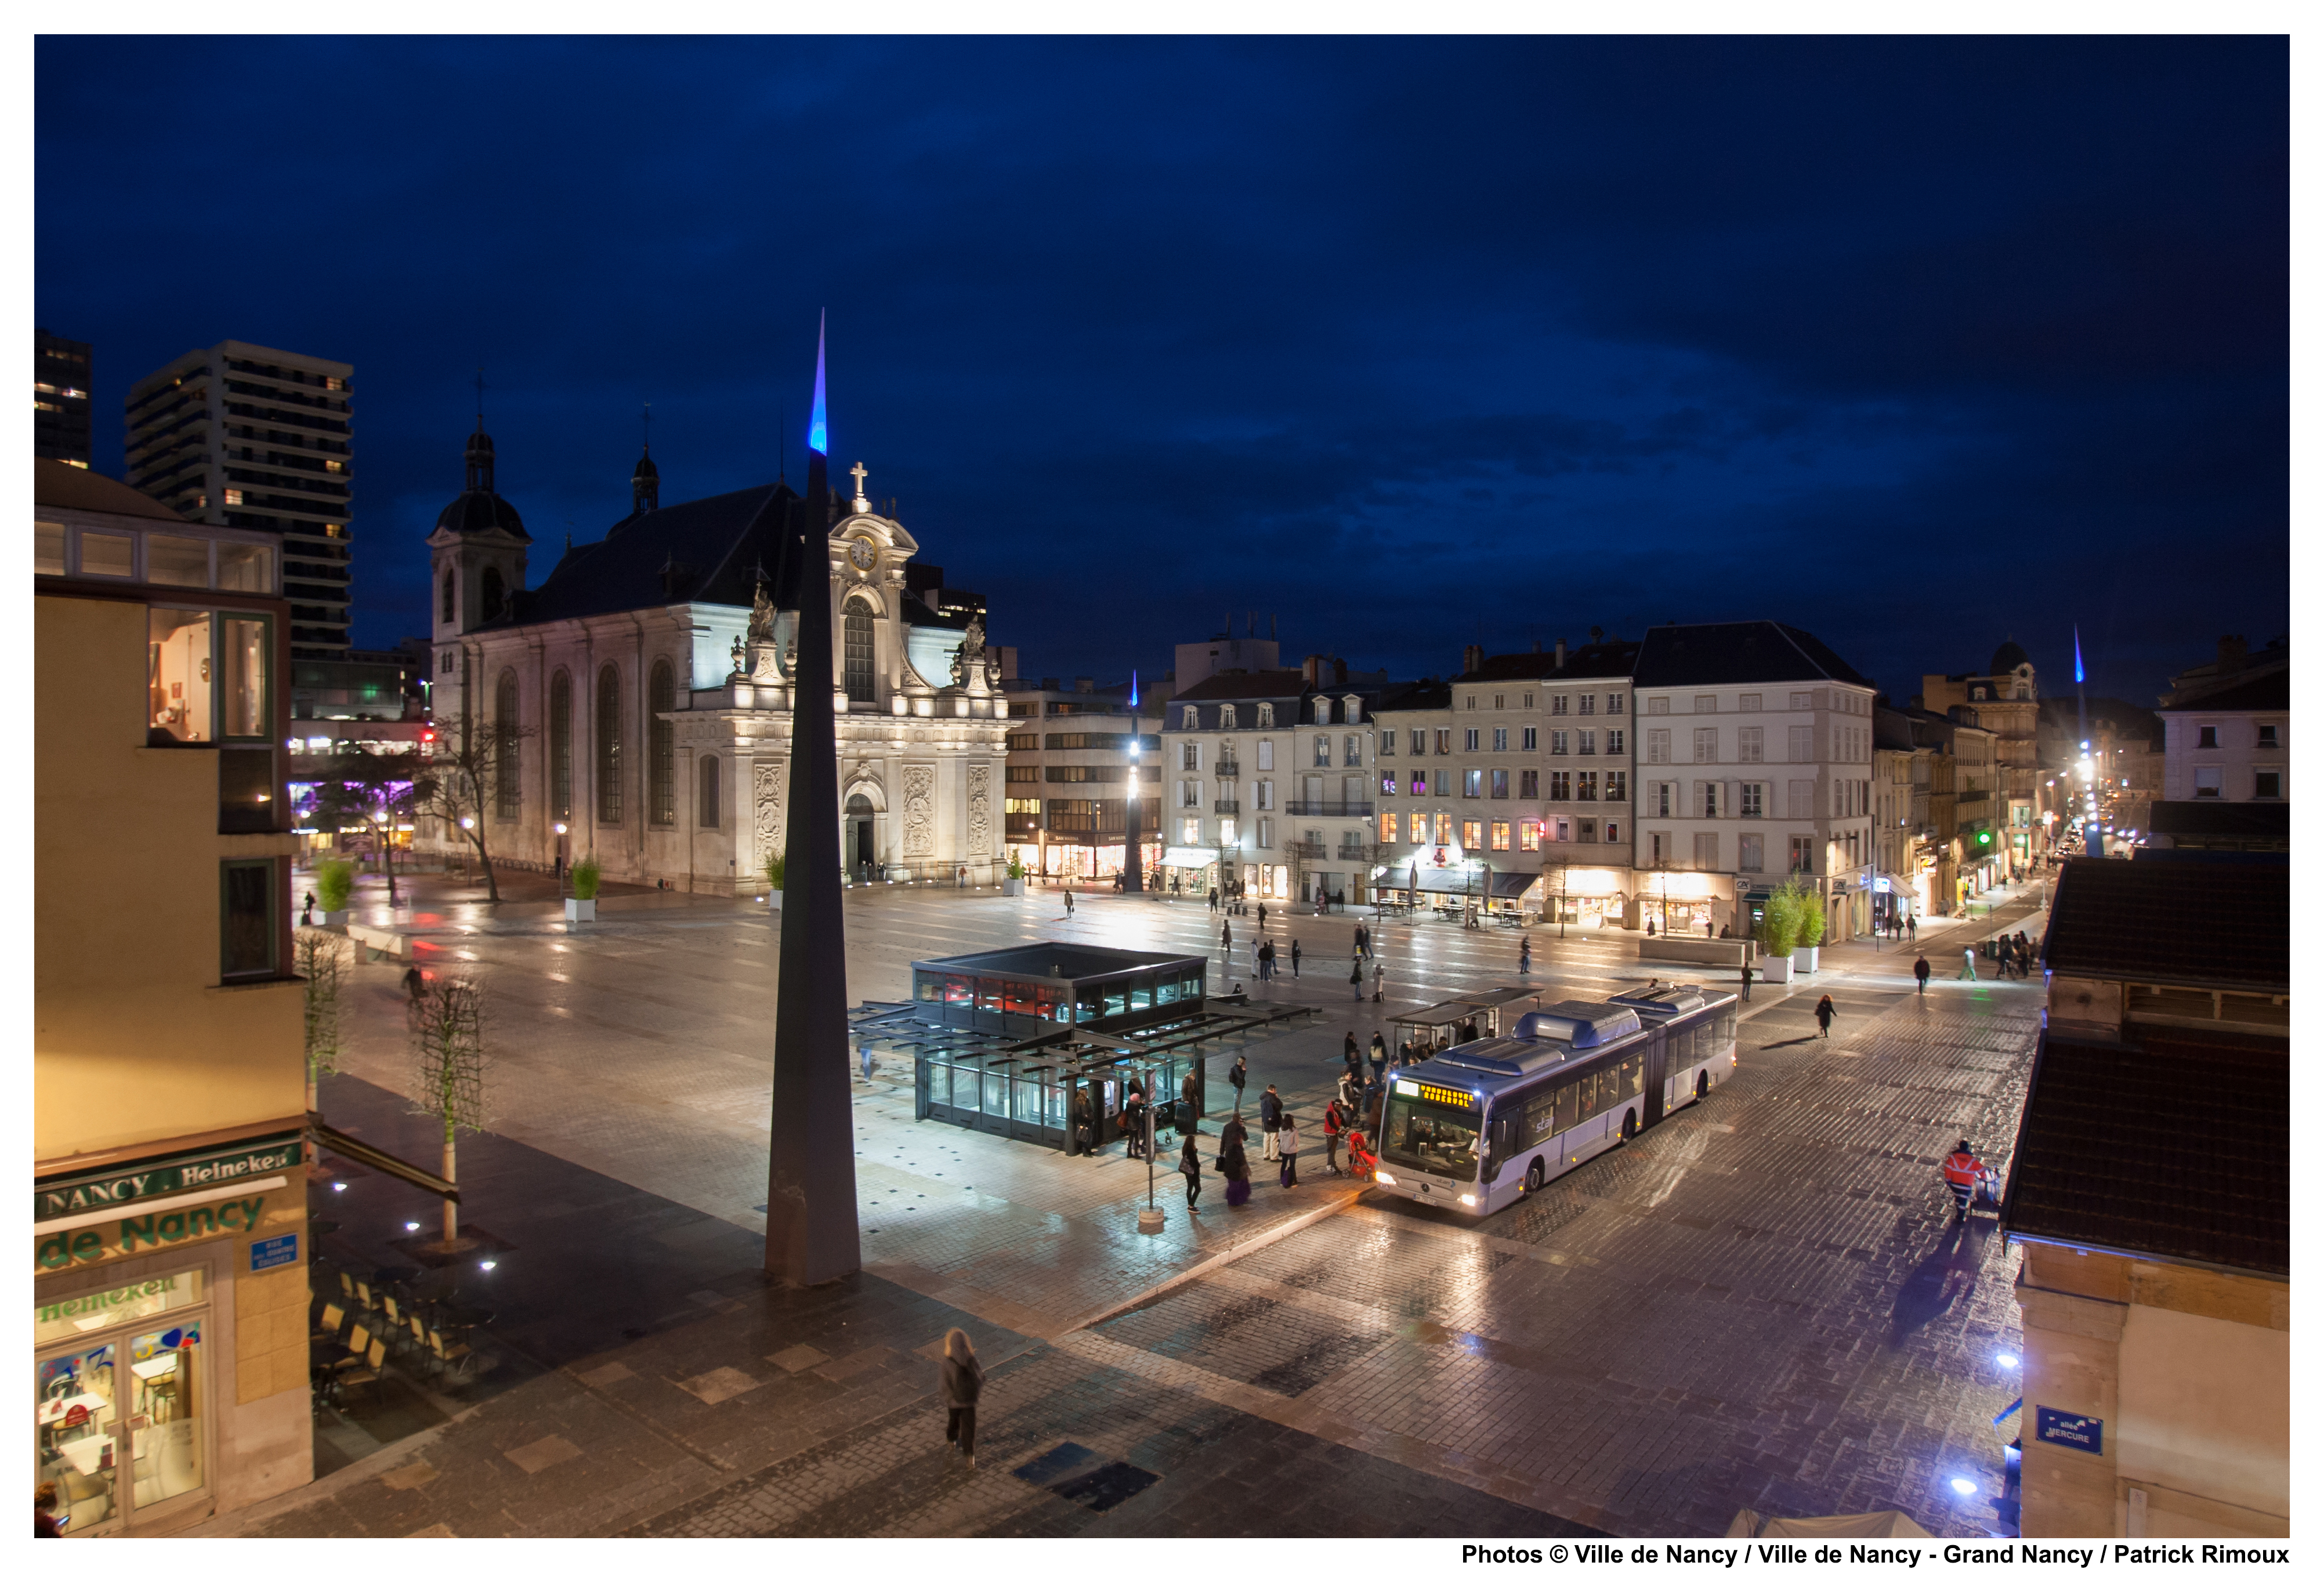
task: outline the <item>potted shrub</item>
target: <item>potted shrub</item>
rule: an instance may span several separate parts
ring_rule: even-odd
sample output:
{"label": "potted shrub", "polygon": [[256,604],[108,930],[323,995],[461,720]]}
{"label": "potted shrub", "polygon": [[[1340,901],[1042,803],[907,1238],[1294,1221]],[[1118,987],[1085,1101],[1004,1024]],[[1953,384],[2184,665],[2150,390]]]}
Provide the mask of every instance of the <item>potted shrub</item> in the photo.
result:
{"label": "potted shrub", "polygon": [[1003,895],[1021,897],[1025,892],[1028,872],[1019,855],[1012,852],[1004,873]]}
{"label": "potted shrub", "polygon": [[1766,982],[1788,984],[1794,977],[1794,957],[1802,924],[1799,893],[1795,885],[1787,883],[1772,893],[1766,903],[1761,926],[1761,945],[1765,953],[1763,976]]}
{"label": "potted shrub", "polygon": [[345,928],[355,873],[353,865],[344,860],[333,859],[319,863],[316,867],[315,895],[318,909],[318,921],[326,927]]}
{"label": "potted shrub", "polygon": [[779,914],[782,909],[786,861],[785,856],[779,852],[768,855],[763,865],[763,871],[769,885],[769,890],[765,899],[770,912]]}
{"label": "potted shrub", "polygon": [[1802,923],[1798,943],[1803,973],[1814,974],[1819,970],[1820,946],[1826,931],[1826,917],[1821,900],[1812,893],[1803,891],[1801,894]]}
{"label": "potted shrub", "polygon": [[602,878],[602,867],[593,855],[574,862],[569,871],[572,894],[565,901],[565,916],[568,922],[595,921],[596,899]]}

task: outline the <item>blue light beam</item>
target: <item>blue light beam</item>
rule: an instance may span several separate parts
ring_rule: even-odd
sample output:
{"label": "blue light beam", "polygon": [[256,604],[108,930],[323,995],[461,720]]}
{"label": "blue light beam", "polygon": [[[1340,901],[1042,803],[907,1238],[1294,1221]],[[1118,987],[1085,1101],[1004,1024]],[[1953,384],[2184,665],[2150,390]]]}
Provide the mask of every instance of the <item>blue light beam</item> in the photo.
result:
{"label": "blue light beam", "polygon": [[819,313],[817,354],[811,416],[807,437],[808,446],[817,454],[828,455],[825,401],[825,334],[827,312]]}

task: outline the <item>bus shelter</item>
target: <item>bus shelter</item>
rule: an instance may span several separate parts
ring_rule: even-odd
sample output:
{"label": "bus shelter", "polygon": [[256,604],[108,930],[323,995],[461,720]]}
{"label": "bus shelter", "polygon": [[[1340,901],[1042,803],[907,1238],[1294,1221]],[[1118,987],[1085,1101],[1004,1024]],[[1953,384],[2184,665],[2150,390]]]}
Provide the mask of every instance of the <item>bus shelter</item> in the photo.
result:
{"label": "bus shelter", "polygon": [[1420,1061],[1459,1043],[1504,1035],[1504,1020],[1513,1024],[1525,1010],[1539,1003],[1542,989],[1511,986],[1472,992],[1390,1018],[1393,1051]]}
{"label": "bus shelter", "polygon": [[1055,941],[912,963],[914,1012],[922,1022],[1018,1039],[1045,1036],[1065,1028],[1087,1024],[1117,1034],[1201,1013],[1204,998],[1206,962],[1199,957],[1127,950]]}

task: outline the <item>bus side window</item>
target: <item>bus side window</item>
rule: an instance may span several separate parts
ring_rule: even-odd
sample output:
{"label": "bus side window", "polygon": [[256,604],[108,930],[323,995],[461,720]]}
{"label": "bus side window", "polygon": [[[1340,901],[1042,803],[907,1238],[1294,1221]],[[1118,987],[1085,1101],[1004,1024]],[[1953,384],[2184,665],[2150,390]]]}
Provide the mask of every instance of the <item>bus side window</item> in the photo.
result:
{"label": "bus side window", "polygon": [[1577,1122],[1577,1101],[1578,1081],[1567,1081],[1557,1087],[1554,1094],[1555,1106],[1554,1131],[1563,1132],[1573,1126]]}
{"label": "bus side window", "polygon": [[1551,1138],[1559,1127],[1555,1121],[1557,1099],[1554,1090],[1545,1088],[1535,1095],[1525,1106],[1519,1144],[1521,1149],[1539,1145]]}
{"label": "bus side window", "polygon": [[1644,1063],[1644,1053],[1637,1053],[1624,1059],[1619,1065],[1619,1100],[1625,1100],[1639,1096]]}

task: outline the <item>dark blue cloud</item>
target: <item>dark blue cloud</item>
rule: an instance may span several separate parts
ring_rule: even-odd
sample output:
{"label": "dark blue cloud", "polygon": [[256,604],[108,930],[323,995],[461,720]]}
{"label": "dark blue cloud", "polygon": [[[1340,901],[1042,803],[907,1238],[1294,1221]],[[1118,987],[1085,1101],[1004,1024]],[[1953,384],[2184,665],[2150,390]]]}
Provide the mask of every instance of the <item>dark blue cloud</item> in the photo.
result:
{"label": "dark blue cloud", "polygon": [[425,626],[423,534],[455,487],[480,362],[506,491],[550,557],[622,514],[644,398],[669,497],[763,480],[803,421],[816,310],[831,309],[833,436],[957,581],[986,591],[1029,671],[1151,670],[1231,607],[1280,615],[1286,644],[1414,673],[1448,669],[1469,641],[1498,646],[1672,620],[1771,615],[1810,627],[1901,693],[2014,635],[2062,679],[2077,620],[2102,684],[2143,698],[2227,630],[2268,638],[2288,621],[2288,51],[2282,40],[44,40],[37,43],[37,308],[43,326],[97,343],[101,464],[119,465],[118,399],[131,379],[188,347],[230,336],[349,360],[358,367],[358,636],[383,643]]}

